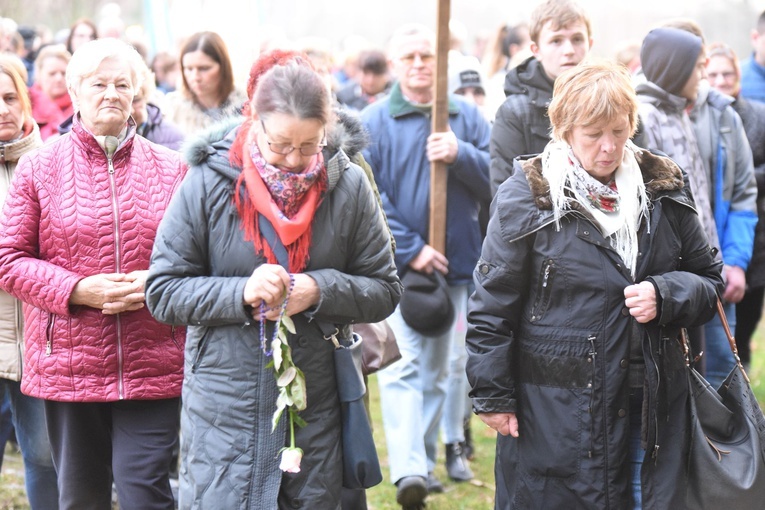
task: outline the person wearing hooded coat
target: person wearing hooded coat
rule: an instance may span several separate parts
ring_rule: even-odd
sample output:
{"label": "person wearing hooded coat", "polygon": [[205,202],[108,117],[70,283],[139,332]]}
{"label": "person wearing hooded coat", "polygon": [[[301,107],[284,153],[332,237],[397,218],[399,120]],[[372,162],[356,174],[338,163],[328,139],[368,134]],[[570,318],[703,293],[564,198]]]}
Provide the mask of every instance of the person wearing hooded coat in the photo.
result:
{"label": "person wearing hooded coat", "polygon": [[[342,480],[340,436],[340,410],[335,383],[332,342],[325,341],[317,321],[331,322],[348,336],[351,323],[379,321],[391,314],[402,294],[384,218],[363,171],[349,160],[361,150],[362,130],[348,128],[349,118],[326,126],[326,147],[309,161],[324,161],[324,194],[313,214],[307,255],[298,274],[289,260],[296,287],[289,295],[300,294],[298,277],[309,277],[320,293],[310,306],[296,313],[287,308],[297,332],[288,336],[294,362],[305,374],[308,406],[300,415],[307,425],[295,429],[295,443],[304,452],[298,473],[280,472],[278,454],[288,443],[285,417],[271,430],[278,392],[269,358],[262,352],[257,301],[245,301],[248,285],[266,270],[278,275],[268,245],[253,246],[238,200],[247,201],[251,151],[281,150],[278,118],[301,126],[319,119],[270,110],[258,101],[271,92],[288,99],[308,84],[317,102],[330,101],[320,77],[304,66],[293,62],[275,66],[261,78],[254,96],[252,115],[243,124],[239,118],[221,125],[190,143],[185,155],[191,168],[160,226],[147,285],[147,303],[154,316],[164,322],[189,325],[183,395],[180,500],[180,508],[308,508],[339,509]],[[284,175],[288,170],[278,164],[275,168]]]}
{"label": "person wearing hooded coat", "polygon": [[685,508],[689,436],[689,384],[682,347],[677,339],[682,327],[702,324],[715,314],[716,293],[722,289],[721,271],[697,218],[694,203],[681,169],[668,158],[657,156],[628,142],[637,126],[637,102],[628,72],[617,64],[584,63],[558,77],[550,106],[553,140],[541,155],[516,160],[516,171],[498,190],[481,255],[474,272],[475,291],[469,303],[467,346],[469,355],[467,369],[476,414],[497,432],[495,509],[584,510]]}

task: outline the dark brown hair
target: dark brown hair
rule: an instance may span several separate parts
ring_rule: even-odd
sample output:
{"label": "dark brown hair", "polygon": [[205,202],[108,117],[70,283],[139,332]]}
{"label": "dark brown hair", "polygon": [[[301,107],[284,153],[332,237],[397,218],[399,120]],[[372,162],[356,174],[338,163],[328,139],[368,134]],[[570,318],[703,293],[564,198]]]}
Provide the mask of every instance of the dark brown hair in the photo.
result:
{"label": "dark brown hair", "polygon": [[[225,101],[234,90],[234,79],[232,66],[226,45],[221,37],[217,33],[210,31],[194,33],[185,43],[180,53],[180,60],[182,68],[183,66],[183,57],[188,53],[198,51],[202,52],[220,65],[219,103]],[[196,100],[193,93],[189,87],[184,73],[182,71],[182,85],[181,89],[184,95],[190,99]]]}
{"label": "dark brown hair", "polygon": [[315,119],[326,125],[330,122],[332,111],[329,92],[323,80],[314,70],[297,62],[291,62],[284,65],[276,65],[268,71],[258,80],[258,84],[251,102],[251,106],[260,118],[265,118],[272,113],[281,113],[293,116],[300,119]]}

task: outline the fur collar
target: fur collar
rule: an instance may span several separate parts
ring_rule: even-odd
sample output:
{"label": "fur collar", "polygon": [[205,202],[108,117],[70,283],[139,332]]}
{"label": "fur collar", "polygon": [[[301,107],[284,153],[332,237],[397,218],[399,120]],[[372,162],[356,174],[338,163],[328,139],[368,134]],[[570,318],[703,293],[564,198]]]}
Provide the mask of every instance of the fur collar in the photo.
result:
{"label": "fur collar", "polygon": [[[647,150],[641,150],[637,155],[637,160],[642,173],[647,192],[654,200],[660,193],[679,191],[684,188],[683,174],[680,168],[669,158],[654,154]],[[542,162],[541,155],[521,162],[535,205],[541,210],[552,210],[552,203],[550,198],[548,182],[542,174]]]}

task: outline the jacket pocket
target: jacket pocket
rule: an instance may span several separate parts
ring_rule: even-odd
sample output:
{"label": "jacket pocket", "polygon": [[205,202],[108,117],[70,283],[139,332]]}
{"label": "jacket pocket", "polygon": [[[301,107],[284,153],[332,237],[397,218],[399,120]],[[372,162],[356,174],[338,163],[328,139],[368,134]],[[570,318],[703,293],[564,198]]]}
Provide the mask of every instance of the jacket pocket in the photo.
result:
{"label": "jacket pocket", "polygon": [[45,328],[46,348],[45,352],[46,356],[50,356],[52,354],[53,334],[54,329],[55,325],[55,314],[49,313],[47,316],[47,322]]}
{"label": "jacket pocket", "polygon": [[192,365],[191,370],[192,373],[195,373],[203,360],[209,339],[210,333],[210,328],[204,328],[198,344]]}
{"label": "jacket pocket", "polygon": [[589,441],[584,437],[586,426],[585,420],[589,419],[585,412],[589,399],[588,395],[591,389],[570,389],[555,387],[523,384],[521,401],[518,414],[520,436],[518,441],[520,464],[524,470],[535,476],[566,478],[578,474]]}
{"label": "jacket pocket", "polygon": [[530,322],[536,322],[541,319],[549,307],[550,303],[552,282],[556,271],[555,265],[553,259],[546,259],[542,265],[540,272],[535,299],[531,311]]}

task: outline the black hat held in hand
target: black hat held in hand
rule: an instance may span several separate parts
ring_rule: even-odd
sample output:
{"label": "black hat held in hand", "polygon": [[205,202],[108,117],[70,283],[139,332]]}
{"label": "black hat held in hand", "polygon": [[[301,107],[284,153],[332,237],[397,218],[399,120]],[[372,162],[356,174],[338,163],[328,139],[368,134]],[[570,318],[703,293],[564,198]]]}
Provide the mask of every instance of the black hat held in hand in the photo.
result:
{"label": "black hat held in hand", "polygon": [[454,321],[455,315],[454,307],[450,297],[448,285],[443,274],[437,271],[428,274],[409,269],[404,275],[401,280],[404,287],[404,291],[399,306],[404,321],[414,330],[424,335],[433,336],[438,336],[448,331]]}

